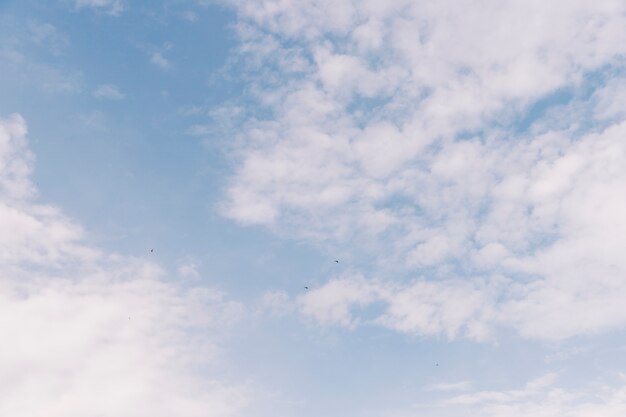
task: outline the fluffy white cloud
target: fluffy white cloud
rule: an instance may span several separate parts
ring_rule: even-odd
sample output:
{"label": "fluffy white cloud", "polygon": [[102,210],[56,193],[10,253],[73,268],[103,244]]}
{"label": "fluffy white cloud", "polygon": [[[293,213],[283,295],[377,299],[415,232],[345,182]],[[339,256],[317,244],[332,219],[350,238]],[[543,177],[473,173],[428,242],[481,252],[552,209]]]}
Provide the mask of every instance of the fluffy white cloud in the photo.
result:
{"label": "fluffy white cloud", "polygon": [[213,361],[219,353],[219,346],[214,342],[221,328],[241,316],[242,308],[215,290],[201,287],[179,288],[165,280],[161,268],[146,261],[103,252],[85,245],[81,228],[53,207],[35,201],[35,188],[30,180],[33,158],[25,142],[26,124],[18,114],[0,121],[0,276],[0,390],[3,394],[0,403],[0,415],[17,417],[38,415],[57,416],[170,416],[174,414],[189,416],[236,416],[247,401],[244,387],[213,380],[202,368]]}
{"label": "fluffy white cloud", "polygon": [[[399,331],[421,335],[433,335],[444,333],[451,339],[461,335],[477,340],[484,340],[490,337],[490,326],[494,316],[492,304],[494,299],[494,289],[486,283],[482,287],[460,280],[431,282],[419,280],[403,285],[367,280],[361,277],[333,280],[319,289],[314,290],[300,297],[298,301],[302,312],[313,317],[320,323],[339,325],[351,328],[361,324],[375,324]],[[368,314],[370,318],[361,318],[362,313],[371,306],[379,306]]]}
{"label": "fluffy white cloud", "polygon": [[350,313],[350,309],[359,306],[364,306],[371,303],[376,300],[384,293],[384,289],[366,281],[361,278],[349,279],[331,281],[321,288],[310,292],[301,298],[301,303],[303,312],[312,316],[322,323],[335,323],[350,327],[358,324],[357,320]]}
{"label": "fluffy white cloud", "polygon": [[[223,206],[225,215],[244,224],[262,224],[287,235],[309,238],[324,246],[347,247],[374,258],[382,276],[411,274],[429,278],[400,283],[358,278],[334,280],[301,299],[302,310],[322,322],[353,326],[366,321],[417,334],[461,334],[482,339],[500,325],[511,326],[527,337],[559,339],[626,325],[626,310],[621,304],[626,287],[618,277],[626,275],[626,265],[618,253],[624,247],[626,163],[626,126],[619,104],[623,102],[622,54],[626,53],[626,5],[620,1],[518,2],[420,2],[404,0],[381,2],[269,1],[231,2],[240,14],[241,52],[255,71],[262,71],[250,91],[270,116],[253,118],[237,131],[237,164]],[[387,307],[373,320],[359,320],[360,310],[379,301]],[[590,96],[585,93],[592,75],[607,85]],[[553,105],[568,91],[570,104]]]}

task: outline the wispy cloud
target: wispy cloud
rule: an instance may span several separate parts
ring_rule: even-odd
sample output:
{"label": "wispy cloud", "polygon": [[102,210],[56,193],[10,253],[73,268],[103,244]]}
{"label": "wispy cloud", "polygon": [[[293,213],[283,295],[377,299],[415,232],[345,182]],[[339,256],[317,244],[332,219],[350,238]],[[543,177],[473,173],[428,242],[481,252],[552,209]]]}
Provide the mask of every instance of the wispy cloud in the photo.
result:
{"label": "wispy cloud", "polygon": [[443,383],[431,384],[425,387],[426,390],[431,391],[449,392],[454,391],[465,391],[469,390],[472,384],[468,381],[463,381],[461,382],[447,383]]}
{"label": "wispy cloud", "polygon": [[92,95],[97,98],[115,100],[119,100],[125,98],[125,94],[120,91],[118,87],[112,84],[105,84],[99,86],[93,91]]}
{"label": "wispy cloud", "polygon": [[178,273],[181,277],[188,278],[197,278],[200,276],[199,271],[199,263],[192,258],[187,258],[182,260],[178,268]]}
{"label": "wispy cloud", "polygon": [[65,51],[69,44],[69,40],[67,36],[60,33],[54,25],[47,23],[37,23],[33,22],[28,26],[31,36],[32,41],[37,45],[46,47],[48,51],[54,55],[59,55]]}
{"label": "wispy cloud", "polygon": [[187,130],[187,134],[198,137],[203,137],[208,135],[215,131],[215,127],[214,127],[210,125],[206,125],[202,124],[203,125],[193,125]]}
{"label": "wispy cloud", "polygon": [[170,64],[169,60],[164,57],[162,53],[158,52],[153,52],[150,57],[150,60],[153,64],[162,69],[168,69],[170,65]]}
{"label": "wispy cloud", "polygon": [[[22,28],[14,27],[14,33],[10,37],[0,40],[0,68],[7,78],[28,88],[33,86],[46,92],[56,94],[76,93],[81,91],[83,77],[81,72],[58,63],[56,58],[64,52],[69,42],[67,37],[59,32],[53,25],[32,23],[27,26],[27,31]],[[37,57],[29,52],[31,46],[46,52]],[[48,59],[50,54],[55,56],[52,60]]]}
{"label": "wispy cloud", "polygon": [[464,416],[477,415],[489,417],[516,417],[521,415],[583,417],[594,416],[618,416],[626,412],[626,401],[624,401],[624,383],[617,378],[612,381],[605,381],[601,383],[602,389],[598,390],[598,383],[582,386],[575,390],[562,388],[557,385],[558,378],[557,374],[549,373],[530,382],[520,389],[493,391],[480,391],[454,397],[448,400],[445,409],[450,411],[448,415]]}
{"label": "wispy cloud", "polygon": [[0,415],[23,417],[35,415],[64,416],[99,415],[105,417],[124,416],[168,416],[183,411],[188,416],[206,416],[206,410],[219,417],[236,415],[246,403],[246,390],[241,386],[226,384],[197,373],[194,369],[213,360],[218,351],[212,337],[240,317],[243,308],[214,289],[203,287],[177,287],[163,279],[164,271],[155,263],[103,251],[84,244],[84,230],[55,207],[36,202],[31,175],[33,157],[26,143],[26,124],[18,114],[0,121],[0,266],[2,272],[0,279],[0,332],[4,335],[0,353],[0,389],[6,396],[0,404]]}
{"label": "wispy cloud", "polygon": [[124,11],[125,7],[125,0],[76,0],[75,4],[77,8],[90,8],[100,10],[106,13],[114,16],[118,16]]}

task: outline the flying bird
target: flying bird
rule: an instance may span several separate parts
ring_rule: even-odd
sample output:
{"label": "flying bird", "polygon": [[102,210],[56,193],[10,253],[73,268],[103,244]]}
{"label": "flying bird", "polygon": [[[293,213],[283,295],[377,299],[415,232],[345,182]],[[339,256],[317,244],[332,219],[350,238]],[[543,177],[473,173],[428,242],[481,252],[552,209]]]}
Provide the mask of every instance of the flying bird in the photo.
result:
{"label": "flying bird", "polygon": [[153,253],[154,249],[151,249],[150,252]]}
{"label": "flying bird", "polygon": [[338,263],[339,263],[339,260],[336,260],[333,262]]}
{"label": "flying bird", "polygon": [[307,286],[305,286],[304,289],[307,290],[310,288]]}

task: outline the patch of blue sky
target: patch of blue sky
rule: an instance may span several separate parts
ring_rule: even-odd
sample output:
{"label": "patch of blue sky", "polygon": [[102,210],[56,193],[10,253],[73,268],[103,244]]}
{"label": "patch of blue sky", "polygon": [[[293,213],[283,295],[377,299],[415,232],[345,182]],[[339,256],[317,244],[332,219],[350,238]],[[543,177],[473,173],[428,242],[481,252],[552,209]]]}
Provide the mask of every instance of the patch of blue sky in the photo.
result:
{"label": "patch of blue sky", "polygon": [[612,80],[624,76],[624,66],[614,63],[584,74],[581,80],[552,92],[533,102],[513,123],[512,131],[515,136],[522,136],[529,133],[535,133],[547,129],[569,128],[572,132],[573,137],[578,137],[590,131],[601,131],[615,120],[599,120],[593,113],[597,91],[606,86],[607,80]]}
{"label": "patch of blue sky", "polygon": [[[244,368],[254,374],[271,376],[270,380],[285,388],[283,394],[297,403],[284,406],[290,415],[315,416],[321,414],[336,417],[350,413],[366,416],[368,411],[386,409],[393,403],[403,410],[417,402],[427,402],[435,397],[446,397],[449,393],[430,391],[427,386],[444,382],[470,381],[471,388],[489,389],[505,387],[507,383],[516,388],[509,380],[509,372],[515,372],[522,377],[533,376],[533,362],[541,361],[541,349],[531,343],[520,346],[518,340],[504,341],[502,345],[483,345],[461,340],[450,341],[445,338],[424,338],[416,335],[398,336],[395,332],[374,326],[347,331],[341,328],[320,329],[315,325],[306,326],[287,318],[291,323],[280,322],[280,326],[263,324],[255,330],[251,330],[251,337],[256,338],[255,332],[273,335],[273,342],[260,344],[253,352],[248,349],[248,338],[239,341]],[[509,343],[515,348],[511,355],[507,350]],[[348,391],[351,395],[336,395]],[[280,401],[275,401],[274,406],[281,406]]]}
{"label": "patch of blue sky", "polygon": [[455,141],[477,141],[484,142],[486,130],[485,128],[480,128],[478,129],[463,129],[455,133]]}
{"label": "patch of blue sky", "polygon": [[405,193],[398,192],[393,194],[386,198],[374,207],[387,209],[396,213],[411,216],[415,216],[419,217],[425,215],[426,213],[413,196],[410,196]]}
{"label": "patch of blue sky", "polygon": [[530,105],[527,111],[526,111],[514,121],[513,131],[517,136],[527,131],[533,124],[539,120],[542,120],[545,115],[552,107],[565,105],[570,102],[575,96],[572,88],[566,87],[550,93]]}
{"label": "patch of blue sky", "polygon": [[349,114],[353,117],[358,127],[363,128],[372,122],[372,120],[382,119],[385,112],[385,108],[393,101],[393,95],[382,95],[367,97],[357,95],[348,103],[345,110]]}
{"label": "patch of blue sky", "polygon": [[[210,82],[225,64],[234,42],[230,26],[234,14],[217,6],[196,9],[198,22],[187,22],[172,10],[164,10],[157,16],[151,15],[151,3],[135,3],[118,17],[83,9],[68,13],[65,5],[54,3],[12,2],[2,11],[12,24],[2,26],[2,40],[17,38],[18,50],[24,57],[0,82],[3,93],[0,108],[3,114],[19,112],[28,120],[30,145],[38,158],[34,179],[40,185],[43,199],[56,202],[70,215],[82,220],[104,247],[114,247],[140,255],[151,248],[158,248],[161,258],[173,253],[177,256],[203,246],[204,240],[220,240],[223,233],[191,236],[199,224],[207,225],[206,230],[235,227],[220,219],[206,220],[221,187],[223,153],[207,151],[200,141],[185,135],[189,121],[178,116],[179,109],[189,105],[207,108],[218,105],[232,94],[231,82]],[[77,71],[80,75],[77,89],[60,97],[40,89],[35,81],[12,76],[36,65],[57,66],[59,72]],[[58,35],[70,39],[60,58],[34,42],[27,25],[33,21],[52,25]],[[115,85],[124,97],[116,100],[94,97],[93,93],[100,85]],[[161,50],[171,66],[163,69],[150,61],[151,54]],[[116,235],[120,239],[113,242],[107,241]]]}

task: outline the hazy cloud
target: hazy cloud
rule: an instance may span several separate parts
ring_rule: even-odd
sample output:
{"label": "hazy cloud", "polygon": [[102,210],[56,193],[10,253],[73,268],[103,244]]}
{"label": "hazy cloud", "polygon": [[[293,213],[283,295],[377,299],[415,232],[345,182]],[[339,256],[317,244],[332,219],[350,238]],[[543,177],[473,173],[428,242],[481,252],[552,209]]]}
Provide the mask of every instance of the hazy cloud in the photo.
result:
{"label": "hazy cloud", "polygon": [[170,64],[169,60],[164,57],[162,53],[158,52],[153,52],[150,57],[150,60],[153,64],[162,69],[166,69],[169,68]]}
{"label": "hazy cloud", "polygon": [[247,403],[244,387],[225,384],[195,370],[215,359],[219,349],[213,340],[220,330],[239,320],[243,308],[212,288],[194,287],[178,288],[164,279],[164,272],[157,265],[140,259],[107,253],[83,244],[83,229],[55,208],[35,201],[35,188],[30,179],[33,157],[26,143],[26,124],[18,114],[0,121],[0,312],[0,332],[4,335],[0,350],[0,390],[5,394],[0,406],[0,415],[23,417],[36,415],[65,416],[99,415],[104,416],[169,416],[180,412],[188,416],[222,416],[236,415]]}
{"label": "hazy cloud", "polygon": [[97,87],[92,93],[94,97],[113,100],[117,100],[125,98],[125,94],[120,91],[118,87],[112,84],[105,84]]}
{"label": "hazy cloud", "polygon": [[111,15],[116,16],[120,15],[125,8],[125,4],[124,0],[76,0],[76,7],[80,9],[81,8],[91,8],[99,10]]}

